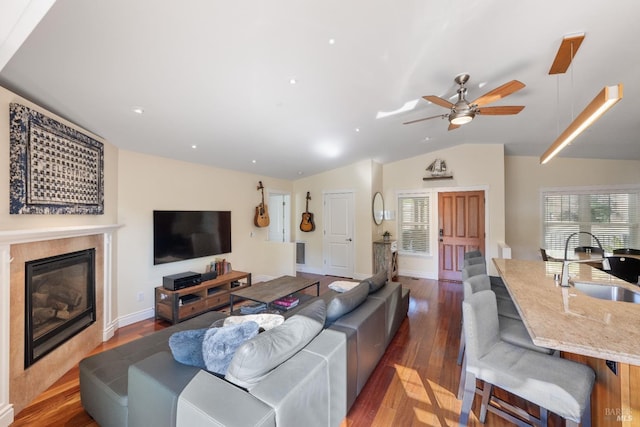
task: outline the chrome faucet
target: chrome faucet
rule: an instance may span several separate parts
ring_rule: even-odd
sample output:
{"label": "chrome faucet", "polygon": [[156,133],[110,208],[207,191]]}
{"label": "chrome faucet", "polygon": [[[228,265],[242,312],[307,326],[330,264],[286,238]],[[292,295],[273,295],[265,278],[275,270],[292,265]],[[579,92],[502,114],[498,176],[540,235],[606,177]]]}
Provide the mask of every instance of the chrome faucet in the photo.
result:
{"label": "chrome faucet", "polygon": [[[604,249],[599,240],[596,236],[589,232],[584,231],[580,231],[571,234],[566,240],[564,254],[562,272],[561,277],[560,286],[565,287],[569,287],[569,276],[568,265],[571,263],[588,263],[596,261],[602,261],[603,269],[606,270],[610,270],[611,268],[608,259],[604,255]],[[568,245],[571,238],[578,234],[587,234],[591,236],[597,243],[602,252],[603,256],[599,258],[593,258],[582,260],[567,260]]]}

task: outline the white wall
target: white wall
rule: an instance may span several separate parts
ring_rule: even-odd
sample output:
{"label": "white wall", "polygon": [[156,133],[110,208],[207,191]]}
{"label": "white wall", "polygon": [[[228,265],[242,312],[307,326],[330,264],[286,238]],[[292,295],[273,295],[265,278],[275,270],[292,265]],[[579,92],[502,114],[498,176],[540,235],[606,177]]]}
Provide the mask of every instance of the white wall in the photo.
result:
{"label": "white wall", "polygon": [[375,166],[373,160],[364,160],[351,165],[297,180],[294,183],[296,213],[293,218],[299,219],[304,210],[306,192],[310,191],[312,199],[309,203],[309,211],[313,213],[317,229],[313,232],[301,232],[297,223],[295,226],[294,240],[306,242],[306,264],[300,268],[302,272],[323,273],[323,255],[322,251],[323,231],[323,194],[327,192],[344,191],[350,191],[354,193],[355,204],[355,232],[354,241],[355,251],[354,278],[366,278],[372,274],[372,234],[371,229],[372,217],[371,212],[372,194],[372,182]]}
{"label": "white wall", "polygon": [[[466,144],[383,165],[385,209],[393,207],[397,214],[397,194],[398,190],[409,191],[416,190],[431,191],[433,195],[432,212],[432,220],[434,225],[431,230],[432,255],[427,257],[399,255],[399,274],[418,277],[437,278],[438,272],[437,231],[437,193],[443,191],[485,190],[487,212],[485,247],[487,258],[499,257],[498,244],[505,240],[504,147],[497,144]],[[426,167],[436,158],[444,159],[454,178],[449,180],[423,181],[422,177],[429,176]],[[391,231],[392,237],[397,235],[397,221],[384,221],[384,228]],[[489,263],[490,273],[494,275],[493,265]]]}
{"label": "white wall", "polygon": [[617,161],[613,160],[556,158],[545,165],[539,165],[539,157],[519,156],[507,156],[505,160],[506,214],[506,239],[512,250],[512,257],[523,259],[540,259],[541,232],[541,217],[540,194],[541,188],[583,186],[601,186],[619,184],[640,184],[640,162],[632,160]]}
{"label": "white wall", "polygon": [[[117,306],[121,326],[150,316],[153,305],[154,288],[161,285],[163,276],[187,271],[204,272],[206,265],[216,256],[153,266],[152,210],[230,210],[232,214],[232,254],[217,256],[231,261],[233,269],[250,272],[256,278],[295,274],[294,244],[268,242],[268,228],[256,228],[253,223],[255,208],[261,200],[260,192],[256,190],[258,181],[262,180],[266,191],[273,190],[292,192],[292,182],[194,164],[122,150],[120,150],[118,166],[119,186],[118,191],[119,199],[118,222],[124,225],[119,231],[117,248],[118,266],[117,278],[118,288]],[[136,300],[141,291],[144,297],[143,301]]]}

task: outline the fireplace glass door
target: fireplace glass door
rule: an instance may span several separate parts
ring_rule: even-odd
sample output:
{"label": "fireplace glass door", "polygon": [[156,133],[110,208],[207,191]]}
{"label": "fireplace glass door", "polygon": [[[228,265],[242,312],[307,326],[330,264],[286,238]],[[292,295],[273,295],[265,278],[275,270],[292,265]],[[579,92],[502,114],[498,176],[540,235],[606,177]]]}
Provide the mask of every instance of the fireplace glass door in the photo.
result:
{"label": "fireplace glass door", "polygon": [[61,255],[27,262],[25,276],[26,283],[25,341],[25,369],[39,359],[96,321],[95,302],[95,248]]}

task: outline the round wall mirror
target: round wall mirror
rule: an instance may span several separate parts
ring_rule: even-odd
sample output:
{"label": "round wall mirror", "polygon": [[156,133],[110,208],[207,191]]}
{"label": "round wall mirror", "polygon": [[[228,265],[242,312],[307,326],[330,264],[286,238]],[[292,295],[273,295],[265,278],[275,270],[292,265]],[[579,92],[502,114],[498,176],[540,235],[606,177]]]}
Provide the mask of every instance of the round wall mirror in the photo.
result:
{"label": "round wall mirror", "polygon": [[379,226],[383,221],[384,207],[384,203],[382,195],[380,192],[376,192],[373,198],[372,207],[372,212],[374,223]]}

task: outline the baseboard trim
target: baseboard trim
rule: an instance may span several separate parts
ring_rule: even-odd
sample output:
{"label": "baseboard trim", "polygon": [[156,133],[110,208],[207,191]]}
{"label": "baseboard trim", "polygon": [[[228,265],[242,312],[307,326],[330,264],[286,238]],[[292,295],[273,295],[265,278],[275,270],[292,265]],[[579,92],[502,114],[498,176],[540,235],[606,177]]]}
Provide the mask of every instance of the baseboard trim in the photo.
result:
{"label": "baseboard trim", "polygon": [[8,427],[13,423],[14,419],[14,410],[12,404],[4,404],[0,409],[0,427]]}
{"label": "baseboard trim", "polygon": [[153,308],[148,308],[119,318],[118,318],[116,322],[118,328],[126,326],[144,320],[155,317],[155,312]]}
{"label": "baseboard trim", "polygon": [[398,274],[399,276],[414,277],[425,279],[427,279],[438,280],[438,276],[437,272],[414,271],[410,270],[399,270]]}

